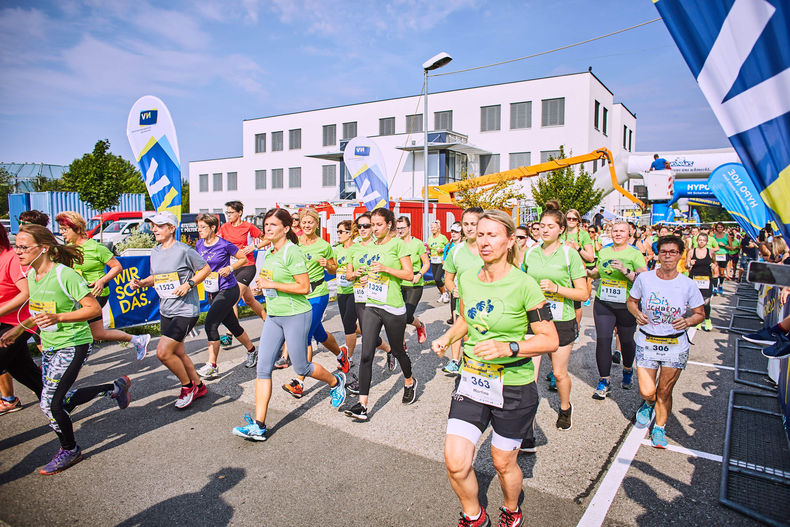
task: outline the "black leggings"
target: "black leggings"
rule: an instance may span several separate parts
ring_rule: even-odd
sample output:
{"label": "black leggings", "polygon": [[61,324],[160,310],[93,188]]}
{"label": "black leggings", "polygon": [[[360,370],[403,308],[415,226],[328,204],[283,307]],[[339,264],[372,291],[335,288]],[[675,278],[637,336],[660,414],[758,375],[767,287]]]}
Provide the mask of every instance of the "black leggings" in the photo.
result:
{"label": "black leggings", "polygon": [[455,294],[451,294],[450,298],[450,302],[449,304],[451,313],[450,314],[450,320],[454,320],[455,318],[456,307],[457,303],[457,298],[453,295]]}
{"label": "black leggings", "polygon": [[395,315],[377,307],[367,306],[365,310],[365,315],[362,321],[362,329],[363,339],[362,354],[359,369],[359,395],[368,396],[372,377],[372,368],[376,347],[373,335],[378,336],[383,325],[391,347],[391,351],[400,365],[405,379],[412,376],[411,362],[404,348],[404,335],[406,323],[406,314]]}
{"label": "black leggings", "polygon": [[[355,303],[355,310],[357,319],[361,330],[363,322],[364,317],[364,313],[366,312],[366,303]],[[377,334],[376,341],[376,348],[382,345],[383,341],[381,338],[380,334]]]}
{"label": "black leggings", "polygon": [[357,319],[357,312],[353,293],[345,294],[338,293],[337,297],[339,310],[340,313],[345,335],[351,335],[356,333]]}
{"label": "black leggings", "polygon": [[437,264],[431,263],[430,267],[432,275],[434,278],[435,284],[437,288],[444,288],[444,281],[443,279],[444,275],[443,264],[439,263]]}
{"label": "black leggings", "polygon": [[423,286],[401,286],[401,290],[404,300],[406,308],[406,320],[407,324],[412,324],[414,321],[414,314],[419,303],[423,292]]}
{"label": "black leggings", "polygon": [[238,284],[232,287],[215,293],[208,293],[208,297],[211,305],[205,320],[205,330],[209,342],[221,340],[218,329],[221,323],[237,338],[243,334],[244,330],[241,326],[233,310],[234,305],[236,304],[239,298],[240,292]]}
{"label": "black leggings", "polygon": [[608,377],[611,371],[612,357],[611,347],[613,338],[613,333],[616,326],[620,338],[623,366],[630,369],[633,365],[635,354],[635,343],[634,336],[636,328],[636,320],[626,307],[617,307],[604,301],[596,300],[594,304],[593,314],[597,338],[596,343],[596,361],[600,377]]}
{"label": "black leggings", "polygon": [[[8,371],[14,379],[33,391],[40,400],[43,385],[42,382],[41,370],[33,360],[28,350],[27,342],[31,335],[26,331],[8,347],[0,347],[0,371]],[[13,326],[5,323],[0,323],[0,335],[13,328]]]}

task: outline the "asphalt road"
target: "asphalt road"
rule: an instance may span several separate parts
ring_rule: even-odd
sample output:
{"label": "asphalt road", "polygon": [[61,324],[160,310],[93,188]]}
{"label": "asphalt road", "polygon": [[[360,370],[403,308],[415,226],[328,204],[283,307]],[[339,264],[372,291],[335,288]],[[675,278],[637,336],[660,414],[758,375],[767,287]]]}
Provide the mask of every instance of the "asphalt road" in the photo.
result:
{"label": "asphalt road", "polygon": [[[43,525],[277,525],[420,526],[456,525],[460,507],[448,483],[443,463],[444,430],[453,380],[440,372],[443,362],[417,341],[411,326],[406,339],[419,385],[417,402],[410,406],[401,405],[402,375],[386,373],[383,353],[375,359],[369,423],[353,422],[329,404],[328,389],[308,379],[304,399],[297,400],[275,387],[268,423],[273,432],[266,443],[249,442],[230,434],[254,405],[254,371],[243,368],[244,350],[238,344],[220,354],[221,378],[209,382],[209,395],[182,412],[173,407],[179,384],[152,355],[138,363],[131,349],[115,344],[98,346],[85,367],[77,385],[103,384],[125,373],[132,378],[133,404],[121,412],[111,399],[97,400],[74,411],[75,432],[86,459],[62,474],[46,477],[37,473],[59,447],[31,393],[19,386],[24,410],[0,417],[0,521],[12,526]],[[619,387],[620,369],[614,368],[612,396],[603,402],[590,398],[598,379],[594,358],[595,335],[591,309],[585,307],[581,340],[571,356],[573,429],[561,432],[554,426],[559,401],[542,380],[551,365],[544,359],[539,382],[541,397],[537,420],[538,454],[518,458],[524,474],[522,505],[528,521],[549,525],[576,525],[594,501],[594,508],[607,507],[601,520],[583,525],[751,525],[751,520],[718,504],[722,455],[728,394],[733,387],[733,371],[717,367],[734,365],[733,338],[718,331],[696,334],[690,363],[675,388],[674,410],[666,428],[670,444],[690,451],[657,450],[638,443],[631,463],[620,482],[609,475],[624,444],[637,435],[631,422],[640,402],[637,387],[627,392]],[[490,459],[490,430],[483,436],[475,465],[482,498],[494,520],[503,498]],[[417,314],[428,324],[429,340],[445,330],[449,307],[436,302],[436,290],[427,288]],[[203,333],[187,341],[187,349],[198,366],[207,358]],[[714,325],[729,321],[731,296],[714,298]],[[342,343],[342,328],[335,304],[330,304],[324,324]],[[243,325],[257,342],[262,322],[249,319]],[[335,359],[323,349],[314,359],[332,369]],[[274,372],[275,386],[289,381],[293,372],[287,370]]]}

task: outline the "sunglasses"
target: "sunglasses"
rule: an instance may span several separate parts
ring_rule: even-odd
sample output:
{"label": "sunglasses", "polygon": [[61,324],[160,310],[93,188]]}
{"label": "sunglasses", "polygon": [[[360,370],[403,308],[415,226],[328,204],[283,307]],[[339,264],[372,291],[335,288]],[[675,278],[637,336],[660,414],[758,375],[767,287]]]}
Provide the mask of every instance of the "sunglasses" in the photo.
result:
{"label": "sunglasses", "polygon": [[577,217],[570,217],[570,216],[566,218],[568,222],[569,221],[579,221],[579,218]]}
{"label": "sunglasses", "polygon": [[357,225],[359,229],[366,229],[371,228],[371,224],[370,223],[367,223],[363,224],[359,224]]}
{"label": "sunglasses", "polygon": [[523,235],[517,235],[516,238],[522,240],[526,240],[527,238],[527,236]]}

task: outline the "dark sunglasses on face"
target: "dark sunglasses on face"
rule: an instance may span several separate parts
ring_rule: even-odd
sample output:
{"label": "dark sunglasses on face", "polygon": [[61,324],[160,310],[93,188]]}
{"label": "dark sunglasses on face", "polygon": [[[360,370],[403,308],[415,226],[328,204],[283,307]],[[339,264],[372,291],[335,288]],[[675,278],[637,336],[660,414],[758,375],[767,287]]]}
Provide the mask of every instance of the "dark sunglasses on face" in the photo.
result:
{"label": "dark sunglasses on face", "polygon": [[369,223],[365,223],[367,224],[359,224],[357,225],[359,229],[367,229],[371,227],[371,224]]}
{"label": "dark sunglasses on face", "polygon": [[527,238],[527,236],[523,235],[517,235],[516,238],[522,240],[526,240]]}

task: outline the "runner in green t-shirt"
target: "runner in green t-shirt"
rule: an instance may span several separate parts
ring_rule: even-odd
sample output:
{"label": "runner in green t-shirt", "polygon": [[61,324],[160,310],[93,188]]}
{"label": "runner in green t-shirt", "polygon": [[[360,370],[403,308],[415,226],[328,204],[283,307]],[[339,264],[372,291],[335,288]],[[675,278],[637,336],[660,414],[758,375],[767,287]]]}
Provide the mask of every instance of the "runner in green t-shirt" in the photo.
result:
{"label": "runner in green t-shirt", "polygon": [[444,281],[443,256],[445,247],[449,244],[449,240],[445,235],[441,233],[439,220],[434,220],[430,225],[431,234],[426,242],[430,252],[430,269],[436,285],[440,293],[439,301],[446,303],[450,301],[449,293],[445,290]]}
{"label": "runner in green t-shirt", "polygon": [[[120,263],[108,248],[87,236],[87,226],[85,220],[78,212],[66,211],[58,214],[55,219],[60,228],[60,232],[67,244],[79,247],[83,255],[82,263],[75,263],[74,268],[87,282],[93,294],[101,308],[107,303],[110,291],[108,285],[123,269]],[[137,359],[141,360],[146,356],[148,345],[151,339],[151,334],[133,335],[114,329],[105,329],[101,313],[88,322],[94,341],[113,341],[130,342],[134,347]],[[105,265],[110,269],[105,274]]]}
{"label": "runner in green t-shirt", "polygon": [[731,242],[730,237],[726,231],[723,223],[719,222],[716,225],[711,238],[717,243],[717,249],[715,253],[715,260],[719,268],[719,274],[718,278],[713,278],[716,285],[715,289],[717,294],[721,295],[723,292],[723,282],[728,276],[728,251],[731,246]]}
{"label": "runner in green t-shirt", "polygon": [[[472,470],[476,444],[489,425],[493,428],[491,451],[494,465],[498,468],[504,501],[499,524],[520,525],[523,519],[517,503],[522,489],[522,477],[517,458],[523,437],[534,421],[538,403],[538,396],[532,357],[555,351],[558,346],[558,337],[543,295],[535,280],[516,269],[515,226],[511,218],[503,211],[486,211],[476,225],[477,243],[483,263],[478,269],[465,271],[458,279],[462,315],[445,334],[433,341],[432,348],[442,358],[452,342],[460,342],[468,334],[468,340],[464,346],[464,364],[452,395],[445,439],[445,457],[452,486],[462,503],[462,523],[471,525],[473,520],[482,526],[491,524],[486,512],[477,499],[479,486]],[[535,334],[530,339],[524,339],[529,328]]]}
{"label": "runner in green t-shirt", "polygon": [[[593,268],[595,259],[595,248],[587,230],[581,227],[581,214],[575,209],[569,209],[566,213],[565,218],[567,222],[567,229],[562,235],[562,241],[572,249],[577,251],[581,258],[586,268]],[[582,304],[589,307],[592,284],[592,280],[586,280],[587,290],[587,297],[580,301],[574,300],[573,302],[577,324],[580,325],[582,317]]]}
{"label": "runner in green t-shirt", "polygon": [[410,231],[411,227],[409,217],[402,216],[397,219],[397,234],[403,241],[411,260],[414,277],[412,281],[404,281],[401,285],[401,291],[406,307],[407,324],[413,325],[416,330],[419,343],[424,343],[427,339],[427,334],[425,326],[414,314],[422,296],[424,282],[423,277],[430,267],[430,261],[423,242],[417,238],[412,236]]}
{"label": "runner in green t-shirt", "polygon": [[337,298],[339,310],[344,329],[345,345],[348,352],[347,356],[350,361],[355,349],[356,343],[357,317],[354,300],[353,281],[346,277],[348,266],[353,261],[353,241],[352,220],[343,220],[337,226],[338,243],[333,248],[334,259],[337,263]]}
{"label": "runner in green t-shirt", "polygon": [[131,381],[124,375],[112,383],[96,386],[84,387],[70,391],[91,351],[93,338],[87,321],[101,313],[101,309],[84,279],[70,267],[82,261],[82,254],[76,247],[61,245],[49,230],[39,225],[22,225],[16,238],[15,249],[22,266],[31,267],[27,277],[29,292],[29,317],[0,337],[0,346],[9,346],[26,331],[30,331],[37,325],[40,331],[42,346],[41,364],[43,387],[40,398],[40,406],[60,442],[60,449],[40,473],[47,475],[63,471],[82,460],[81,450],[76,441],[69,413],[76,406],[87,402],[98,396],[114,397],[121,409],[128,407],[131,398],[129,392]]}
{"label": "runner in green t-shirt", "polygon": [[260,339],[255,390],[255,416],[244,415],[247,424],[233,429],[232,434],[252,440],[263,441],[267,439],[267,427],[265,423],[272,390],[272,370],[283,343],[287,344],[296,375],[309,376],[330,385],[330,404],[336,408],[342,405],[346,396],[344,372],[331,373],[321,366],[308,360],[307,340],[312,318],[310,301],[306,297],[310,291],[310,283],[305,256],[297,245],[298,239],[291,229],[294,221],[286,209],[276,208],[268,211],[264,217],[264,233],[271,246],[265,253],[257,281],[258,287],[263,290],[267,300],[267,313]]}

